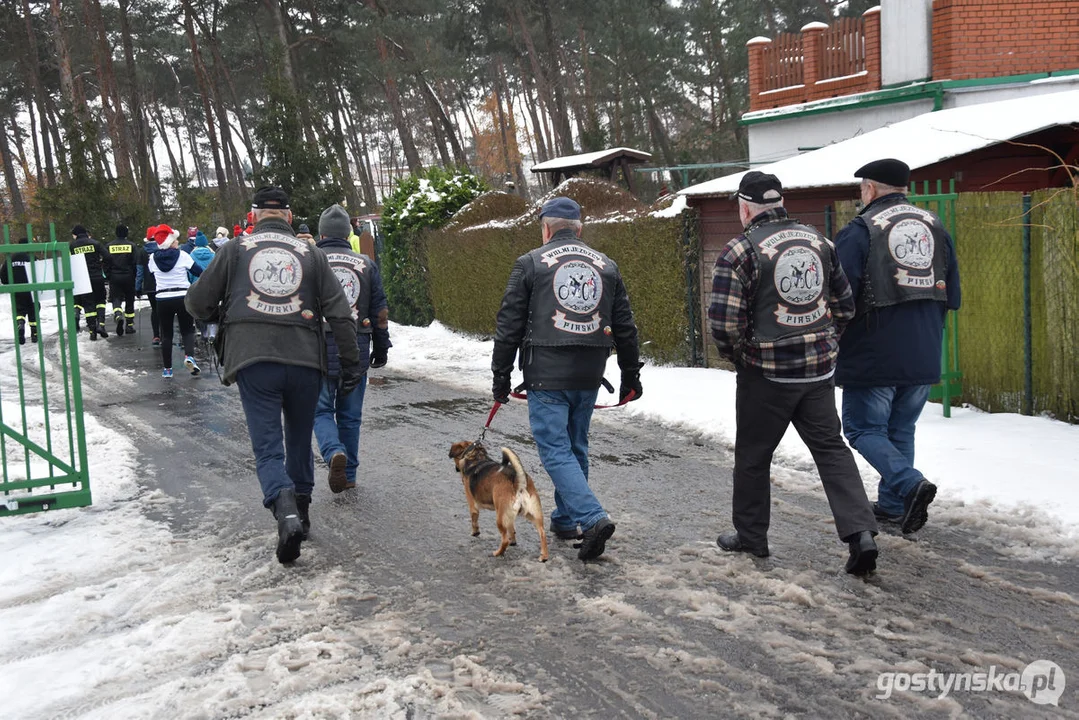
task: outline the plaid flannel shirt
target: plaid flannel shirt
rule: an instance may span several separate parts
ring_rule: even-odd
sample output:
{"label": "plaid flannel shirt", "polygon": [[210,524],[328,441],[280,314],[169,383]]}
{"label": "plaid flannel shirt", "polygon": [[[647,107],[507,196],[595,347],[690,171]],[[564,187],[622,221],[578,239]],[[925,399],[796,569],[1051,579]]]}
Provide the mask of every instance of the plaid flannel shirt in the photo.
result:
{"label": "plaid flannel shirt", "polygon": [[[768,378],[784,380],[813,379],[826,377],[834,373],[840,334],[855,314],[855,304],[850,286],[831,242],[826,241],[832,272],[828,287],[828,304],[833,324],[824,330],[770,342],[760,342],[753,339],[750,328],[751,310],[759,280],[759,266],[756,255],[744,233],[728,243],[716,261],[712,281],[712,298],[709,313],[712,336],[720,355],[740,367],[759,369]],[[787,219],[786,210],[777,208],[757,216],[751,226]]]}

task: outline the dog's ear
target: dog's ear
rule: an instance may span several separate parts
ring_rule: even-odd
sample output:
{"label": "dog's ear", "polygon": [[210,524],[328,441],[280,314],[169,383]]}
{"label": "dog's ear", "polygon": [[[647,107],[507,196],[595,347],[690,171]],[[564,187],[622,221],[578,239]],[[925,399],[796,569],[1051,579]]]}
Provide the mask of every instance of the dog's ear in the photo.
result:
{"label": "dog's ear", "polygon": [[465,441],[460,441],[451,445],[448,456],[451,458],[457,458],[461,457],[465,449],[468,447],[469,443]]}

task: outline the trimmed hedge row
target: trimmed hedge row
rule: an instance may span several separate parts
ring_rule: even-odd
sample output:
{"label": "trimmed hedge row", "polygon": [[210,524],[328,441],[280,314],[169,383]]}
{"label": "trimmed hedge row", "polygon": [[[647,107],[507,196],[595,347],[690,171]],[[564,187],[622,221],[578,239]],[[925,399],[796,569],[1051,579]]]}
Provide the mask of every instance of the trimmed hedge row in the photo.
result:
{"label": "trimmed hedge row", "polygon": [[[586,223],[581,237],[588,245],[610,256],[619,266],[630,297],[640,335],[642,354],[660,363],[687,364],[691,363],[685,265],[687,252],[683,246],[683,216],[671,218],[640,217],[628,222]],[[497,315],[510,271],[517,257],[539,246],[542,242],[539,222],[533,222],[517,226],[435,230],[427,235],[426,250],[430,294],[436,318],[446,325],[468,332],[484,335],[493,334]]]}

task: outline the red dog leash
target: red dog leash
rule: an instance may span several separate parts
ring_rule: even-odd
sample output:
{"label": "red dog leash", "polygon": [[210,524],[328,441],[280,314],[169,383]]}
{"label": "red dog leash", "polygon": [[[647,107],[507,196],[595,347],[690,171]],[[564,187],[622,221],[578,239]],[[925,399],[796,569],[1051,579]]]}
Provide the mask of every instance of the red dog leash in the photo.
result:
{"label": "red dog leash", "polygon": [[[490,427],[493,420],[499,409],[502,407],[503,403],[495,401],[490,411],[485,425],[476,441],[466,451],[483,441],[487,431]],[[620,407],[632,401],[636,396],[636,390],[630,390],[626,397],[616,404],[610,405],[594,405],[594,409],[610,409]],[[527,395],[519,390],[523,390],[523,384],[510,393],[510,397],[525,400],[527,401]],[[612,393],[614,388],[604,379],[603,384],[608,387]]]}

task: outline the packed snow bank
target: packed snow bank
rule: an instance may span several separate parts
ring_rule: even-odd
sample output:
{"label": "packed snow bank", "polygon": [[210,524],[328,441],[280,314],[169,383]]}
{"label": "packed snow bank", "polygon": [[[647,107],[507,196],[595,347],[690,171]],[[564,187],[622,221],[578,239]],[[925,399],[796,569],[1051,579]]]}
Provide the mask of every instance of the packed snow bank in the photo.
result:
{"label": "packed snow bank", "polygon": [[[917,467],[939,486],[940,503],[991,514],[1004,510],[1014,515],[1054,519],[1068,536],[1079,539],[1079,427],[1041,417],[984,413],[972,408],[953,408],[950,420],[943,417],[941,404],[928,403],[917,427]],[[642,370],[643,398],[601,417],[618,416],[659,421],[733,448],[735,433],[735,374],[725,370],[647,366]],[[395,344],[389,361],[392,368],[487,393],[491,384],[490,361],[494,342],[462,336],[436,322],[426,328],[393,325],[391,332]],[[774,464],[790,469],[811,472],[814,466],[808,449],[791,427],[777,451]],[[870,497],[875,497],[878,476],[860,456],[855,452]],[[610,358],[606,376],[616,387],[619,376],[615,357]],[[514,383],[520,383],[520,374],[515,370]],[[841,404],[841,392],[837,392],[837,404]]]}

